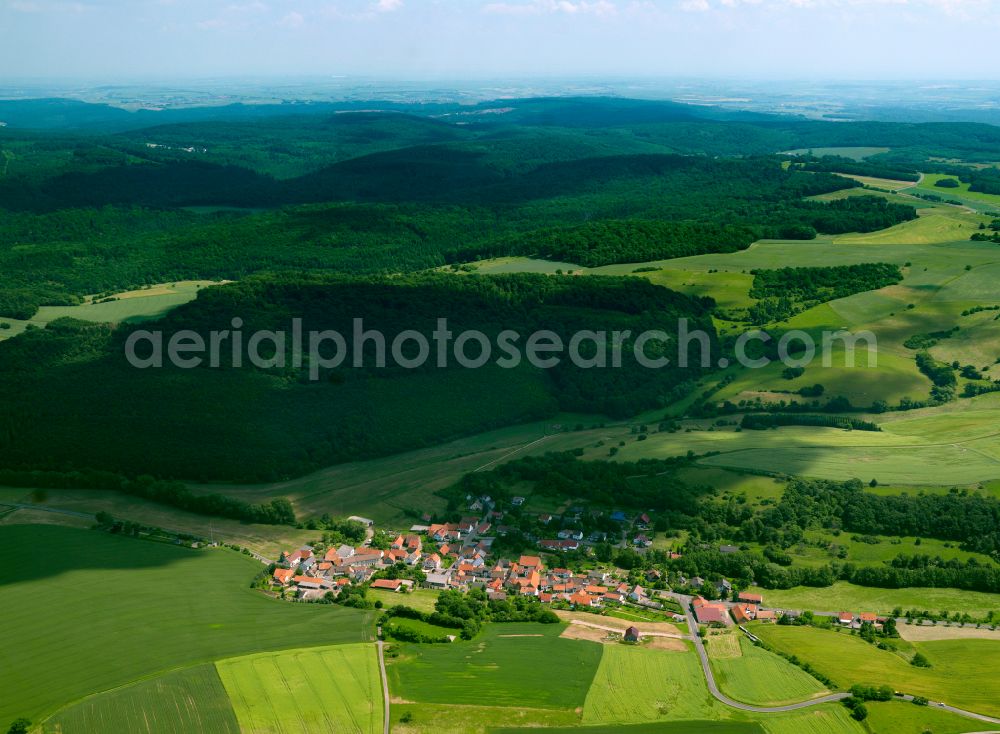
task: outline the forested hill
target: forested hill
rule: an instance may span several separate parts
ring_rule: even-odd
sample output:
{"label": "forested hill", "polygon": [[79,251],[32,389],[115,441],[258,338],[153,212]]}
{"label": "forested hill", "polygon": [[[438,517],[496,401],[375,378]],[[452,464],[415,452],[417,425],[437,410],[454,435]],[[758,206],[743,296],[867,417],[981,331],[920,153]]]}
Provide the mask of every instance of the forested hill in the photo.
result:
{"label": "forested hill", "polygon": [[[760,237],[812,238],[818,232],[873,231],[916,216],[913,209],[868,196],[823,203],[805,198],[857,185],[834,174],[786,170],[777,158],[716,159],[699,156],[634,154],[548,162],[519,170],[506,162],[522,156],[523,139],[482,151],[447,144],[416,146],[354,158],[305,176],[281,180],[243,167],[200,162],[138,160],[113,166],[94,161],[89,153],[57,175],[0,179],[0,200],[9,210],[0,221],[0,266],[6,275],[0,287],[0,316],[29,318],[38,306],[72,303],[80,296],[187,278],[238,279],[259,271],[307,268],[356,273],[392,273],[509,254],[550,257],[594,265],[742,249]],[[245,207],[241,211],[196,215],[179,207],[212,203]],[[250,211],[247,206],[283,203],[288,206]]]}
{"label": "forested hill", "polygon": [[[0,343],[0,469],[89,469],[195,479],[268,480],[301,474],[334,463],[389,454],[496,427],[547,416],[559,410],[627,416],[674,401],[700,369],[645,369],[626,357],[621,368],[591,369],[573,367],[567,359],[552,369],[498,367],[493,360],[481,368],[437,367],[436,356],[421,368],[377,367],[367,358],[364,367],[324,368],[310,381],[307,361],[300,369],[291,362],[265,369],[228,367],[136,369],[125,362],[123,344],[135,326],[117,329],[65,320]],[[425,275],[364,279],[310,275],[269,275],[202,291],[197,300],[176,310],[156,326],[168,335],[178,330],[230,330],[233,317],[241,317],[246,336],[259,329],[290,330],[292,317],[304,318],[304,331],[335,329],[352,341],[352,318],[363,317],[365,329],[380,329],[390,341],[403,330],[415,329],[429,337],[441,317],[456,334],[476,328],[495,341],[501,329],[518,330],[522,346],[529,333],[545,328],[564,338],[580,330],[631,330],[633,338],[648,328],[675,334],[679,317],[715,336],[708,304],[634,278],[586,278],[521,275],[500,277]],[[474,342],[466,354],[479,355]]]}

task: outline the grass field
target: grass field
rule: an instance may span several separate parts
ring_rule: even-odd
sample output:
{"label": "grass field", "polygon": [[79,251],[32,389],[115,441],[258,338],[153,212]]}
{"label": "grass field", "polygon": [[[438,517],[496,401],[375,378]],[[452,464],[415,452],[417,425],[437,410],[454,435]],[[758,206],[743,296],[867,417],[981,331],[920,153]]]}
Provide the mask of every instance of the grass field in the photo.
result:
{"label": "grass field", "polygon": [[[956,544],[933,539],[920,539],[920,543],[913,537],[873,536],[881,541],[876,544],[869,543],[862,540],[852,540],[853,535],[848,533],[838,534],[816,530],[806,530],[804,534],[804,541],[786,549],[796,564],[816,566],[822,566],[836,560],[841,549],[847,549],[846,561],[863,564],[882,564],[901,554],[925,554],[950,559],[967,560],[973,558],[987,565],[994,563],[988,556],[961,550]],[[759,550],[763,550],[763,545],[750,543],[749,547]]]}
{"label": "grass field", "polygon": [[367,598],[374,602],[381,600],[386,608],[398,605],[403,605],[425,612],[435,612],[435,605],[439,594],[436,590],[424,589],[419,589],[403,594],[386,590],[376,589],[369,589]]}
{"label": "grass field", "polygon": [[[556,728],[545,728],[546,734],[758,734],[765,731],[759,724],[747,722],[689,721],[661,722],[654,724],[614,725]],[[499,728],[490,730],[492,734],[524,734],[524,729],[514,728]]]}
{"label": "grass field", "polygon": [[353,734],[377,734],[383,731],[383,710],[382,693],[375,646],[370,644],[350,644],[331,647],[304,649],[247,656],[215,663],[220,677],[230,697],[243,734],[310,734],[321,731],[341,732]]}
{"label": "grass field", "polygon": [[[961,181],[956,177],[940,174],[925,174],[923,180],[915,190],[925,193],[935,194],[946,199],[954,199],[987,205],[1000,208],[1000,196],[978,192],[969,191],[969,184]],[[942,188],[935,185],[939,180],[952,179],[958,182],[958,187],[952,188]]]}
{"label": "grass field", "polygon": [[548,452],[587,448],[596,456],[606,456],[607,450],[599,451],[594,448],[599,441],[624,438],[630,434],[626,423],[581,431],[564,430],[579,424],[590,426],[607,422],[605,417],[568,414],[561,414],[547,421],[523,424],[471,436],[429,448],[412,451],[376,460],[341,464],[293,480],[262,485],[193,485],[195,491],[224,493],[255,502],[276,497],[288,497],[299,515],[306,516],[328,513],[342,516],[357,514],[374,519],[380,525],[409,527],[414,521],[404,510],[416,507],[428,512],[444,512],[446,501],[433,492],[456,483],[465,473],[491,467],[506,460]]}
{"label": "grass field", "polygon": [[733,699],[754,705],[775,706],[804,700],[826,694],[828,690],[814,678],[779,656],[755,646],[741,635],[737,639],[742,651],[741,656],[712,657],[711,662],[720,690]]}
{"label": "grass field", "polygon": [[1000,610],[1000,595],[954,589],[930,588],[881,589],[858,586],[844,582],[837,582],[831,587],[819,588],[801,587],[785,590],[773,590],[753,589],[763,595],[767,606],[800,610],[827,611],[869,611],[887,613],[897,606],[903,608],[935,611],[964,612],[979,616],[994,610]]}
{"label": "grass field", "polygon": [[[579,724],[579,713],[566,709],[534,708],[521,706],[515,707],[398,703],[394,700],[390,713],[392,734],[486,734],[505,727],[523,727],[533,731],[544,727],[544,731],[548,732],[550,727],[575,726]],[[519,730],[523,734],[525,729]]]}
{"label": "grass field", "polygon": [[44,734],[71,734],[75,732],[99,732],[103,734],[160,734],[164,732],[185,732],[211,734],[240,734],[240,727],[227,694],[214,665],[206,664],[173,672],[139,683],[88,698],[63,710],[43,724]]}
{"label": "grass field", "polygon": [[808,627],[796,627],[773,625],[753,625],[753,631],[769,644],[810,664],[844,688],[856,683],[871,685],[890,684],[896,690],[928,698],[979,713],[994,716],[1000,715],[1000,700],[996,695],[996,680],[1000,670],[1000,641],[974,640],[960,640],[914,643],[914,647],[930,660],[932,667],[927,669],[914,667],[903,657],[892,652],[880,650],[854,635]]}
{"label": "grass field", "polygon": [[874,734],[924,734],[929,731],[935,734],[961,734],[974,731],[981,731],[990,725],[978,724],[973,720],[929,706],[917,706],[911,703],[896,701],[892,702],[873,702],[866,704],[869,714],[866,723]]}
{"label": "grass field", "polygon": [[30,324],[42,328],[55,319],[67,317],[98,323],[140,322],[159,318],[174,308],[195,299],[200,289],[216,284],[211,281],[181,281],[174,283],[160,284],[144,289],[116,294],[117,300],[100,303],[87,302],[76,306],[42,306],[32,318],[26,321],[4,318],[0,320],[10,323],[12,328],[8,330],[0,330],[0,340],[14,336],[24,330]]}
{"label": "grass field", "polygon": [[583,724],[628,723],[654,721],[660,719],[716,719],[725,718],[726,710],[710,696],[697,656],[692,652],[672,652],[620,645],[603,646],[604,654],[583,708]]}
{"label": "grass field", "polygon": [[[495,706],[574,709],[582,706],[601,657],[602,646],[587,642],[559,638],[563,625],[521,624],[490,624],[473,640],[437,645],[400,644],[400,658],[387,661],[391,693],[394,697],[418,703],[479,705],[487,702]],[[533,635],[524,637],[508,635]]]}
{"label": "grass field", "polygon": [[84,697],[175,669],[257,651],[361,641],[370,635],[370,614],[322,605],[295,605],[272,600],[249,588],[249,582],[262,566],[251,558],[227,550],[199,551],[91,531],[51,526],[0,526],[0,557],[24,560],[0,567],[0,603],[6,628],[17,631],[18,643],[0,649],[0,722],[23,715],[36,720]]}
{"label": "grass field", "polygon": [[886,229],[870,233],[841,235],[833,239],[837,244],[860,245],[901,245],[943,243],[967,240],[984,220],[982,216],[954,207],[935,207],[920,209],[918,218]]}
{"label": "grass field", "polygon": [[439,638],[446,635],[458,635],[461,629],[439,626],[420,620],[402,617],[396,617],[391,620],[387,626],[390,630],[391,635],[391,628],[395,627],[408,630],[433,638]]}
{"label": "grass field", "polygon": [[[9,518],[9,523],[40,522],[46,524],[65,524],[69,516],[46,512],[43,508],[52,508],[90,514],[105,511],[117,518],[220,542],[234,543],[248,548],[268,558],[277,559],[281,551],[298,548],[319,538],[317,531],[286,526],[246,523],[225,518],[211,518],[113,491],[66,489],[45,490],[45,500],[37,510],[20,510]],[[11,502],[22,504],[32,504],[35,498],[32,490],[0,487],[0,503]],[[84,526],[93,522],[83,521]]]}
{"label": "grass field", "polygon": [[[866,730],[861,724],[852,719],[845,707],[838,704],[826,704],[798,711],[761,717],[762,723],[769,734],[863,734]],[[891,731],[883,734],[893,734]]]}

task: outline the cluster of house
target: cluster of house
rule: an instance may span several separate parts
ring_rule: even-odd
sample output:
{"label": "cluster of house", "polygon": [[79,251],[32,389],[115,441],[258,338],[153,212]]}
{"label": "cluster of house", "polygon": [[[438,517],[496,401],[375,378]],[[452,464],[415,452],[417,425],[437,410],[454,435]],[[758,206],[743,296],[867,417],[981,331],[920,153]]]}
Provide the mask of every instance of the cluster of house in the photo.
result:
{"label": "cluster of house", "polygon": [[761,608],[762,598],[759,594],[740,592],[735,603],[709,601],[699,596],[692,601],[692,607],[696,620],[700,624],[713,625],[725,625],[729,623],[730,615],[736,624],[742,624],[752,620],[772,622],[776,620],[778,615],[777,611]]}
{"label": "cluster of house", "polygon": [[[409,566],[416,566],[427,572],[433,572],[442,567],[442,557],[437,553],[424,554],[421,537],[414,533],[397,536],[388,550],[377,549],[366,546],[357,547],[346,545],[328,549],[321,557],[310,547],[280,554],[279,567],[273,571],[273,582],[280,587],[293,587],[299,591],[299,597],[307,600],[319,598],[330,592],[338,593],[340,588],[351,584],[368,582],[378,571],[401,562]],[[413,581],[406,579],[377,579],[371,583],[372,588],[380,588],[396,591],[403,591],[413,586]]]}

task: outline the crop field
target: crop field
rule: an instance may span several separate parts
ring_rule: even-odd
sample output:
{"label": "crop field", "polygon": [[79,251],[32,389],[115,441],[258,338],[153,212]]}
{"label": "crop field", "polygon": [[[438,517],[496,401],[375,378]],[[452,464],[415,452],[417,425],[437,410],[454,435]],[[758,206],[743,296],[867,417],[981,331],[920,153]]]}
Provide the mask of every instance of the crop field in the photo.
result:
{"label": "crop field", "polygon": [[871,702],[866,705],[869,715],[865,722],[874,734],[924,734],[929,731],[935,734],[962,734],[975,731],[982,731],[986,724],[978,724],[973,720],[929,706],[919,706],[906,702],[895,701],[891,702]]}
{"label": "crop field", "polygon": [[548,732],[550,727],[575,726],[579,724],[579,713],[568,709],[534,708],[525,707],[425,704],[404,703],[399,699],[395,699],[392,704],[390,714],[392,734],[491,734],[500,728],[519,727],[520,734],[525,734],[524,727],[533,730],[544,727],[544,731]]}
{"label": "crop field", "polygon": [[610,645],[602,647],[592,646],[604,652],[583,708],[583,724],[641,722],[662,719],[713,719],[724,718],[727,711],[710,696],[698,658],[693,652],[672,652],[620,645]]}
{"label": "crop field", "polygon": [[173,672],[145,681],[88,698],[65,709],[44,723],[43,734],[70,734],[74,732],[99,732],[103,734],[158,734],[162,732],[203,732],[207,734],[240,734],[240,729],[228,695],[214,666],[206,664]]}
{"label": "crop field", "polygon": [[332,644],[361,641],[370,635],[370,614],[322,605],[291,605],[270,599],[249,588],[249,582],[263,566],[249,557],[226,550],[203,551],[58,526],[14,525],[0,527],[0,557],[23,557],[26,548],[32,549],[30,563],[5,564],[0,571],[0,604],[7,627],[18,630],[18,644],[5,646],[0,653],[0,722],[23,715],[36,720],[73,701],[169,670],[262,650],[278,650],[310,644]]}
{"label": "crop field", "polygon": [[[754,396],[757,392],[788,391],[795,393],[801,388],[819,384],[824,386],[826,396],[845,396],[856,406],[869,406],[877,400],[883,400],[895,405],[904,397],[919,400],[928,398],[931,382],[918,371],[912,358],[903,358],[879,349],[876,367],[870,367],[865,346],[856,349],[854,366],[846,366],[842,351],[838,349],[834,350],[832,366],[826,368],[818,361],[807,367],[803,376],[790,380],[782,378],[783,364],[776,362],[760,369],[745,370],[730,384],[717,394],[716,399],[735,401]],[[781,396],[786,400],[805,401],[796,394]]]}
{"label": "crop field", "polygon": [[296,479],[270,484],[244,485],[194,485],[195,490],[227,494],[256,502],[276,497],[286,497],[291,500],[298,514],[306,516],[327,512],[333,515],[357,514],[374,519],[379,525],[394,524],[410,526],[414,520],[405,513],[407,508],[419,507],[428,512],[443,511],[447,503],[433,492],[449,486],[469,472],[492,467],[507,460],[554,451],[563,451],[592,446],[601,440],[628,436],[629,430],[625,423],[581,431],[565,430],[578,424],[589,426],[606,422],[605,417],[568,414],[560,414],[547,421],[522,424],[475,435],[425,449],[398,454],[381,459],[340,464]]}
{"label": "crop field", "polygon": [[930,660],[932,668],[918,668],[910,665],[907,659],[893,652],[880,650],[854,635],[808,627],[794,627],[774,625],[754,625],[753,630],[765,642],[810,664],[844,688],[856,683],[871,685],[889,684],[898,690],[987,715],[1000,716],[1000,703],[995,694],[995,682],[1000,671],[1000,641],[974,640],[957,640],[914,643],[915,648]]}
{"label": "crop field", "polygon": [[268,734],[272,732],[303,734],[320,731],[333,731],[354,734],[377,734],[383,730],[383,704],[376,649],[372,644],[349,644],[323,648],[312,648],[254,655],[216,662],[219,675],[232,701],[241,732],[248,734]]}
{"label": "crop field", "polygon": [[[676,722],[661,722],[653,724],[591,726],[566,728],[545,728],[546,734],[763,734],[764,730],[759,724],[751,722],[720,721],[680,721]],[[515,728],[491,729],[490,734],[524,734],[524,730]]]}
{"label": "crop field", "polygon": [[[935,194],[947,199],[956,199],[969,202],[1000,207],[1000,196],[979,192],[969,191],[970,184],[960,181],[957,177],[941,174],[924,174],[923,181],[914,189],[923,193]],[[957,181],[959,185],[954,188],[942,188],[935,185],[939,180],[952,179]]]}
{"label": "crop field", "polygon": [[[769,734],[863,734],[867,730],[852,718],[846,708],[839,704],[827,704],[792,712],[762,716],[761,721]],[[884,732],[874,730],[876,734],[896,734],[891,729]]]}
{"label": "crop field", "polygon": [[844,610],[857,612],[866,611],[887,613],[899,605],[903,610],[914,609],[933,611],[965,612],[977,616],[982,616],[991,611],[1000,611],[1000,595],[980,592],[941,588],[924,588],[882,589],[858,586],[844,582],[837,582],[831,587],[821,588],[801,587],[785,590],[770,590],[754,589],[763,595],[767,606],[791,609],[836,612]]}
{"label": "crop field", "polygon": [[834,243],[848,245],[896,245],[945,243],[966,240],[977,231],[980,223],[984,221],[983,216],[953,207],[920,208],[918,218],[886,229],[870,233],[841,235],[834,238]]}
{"label": "crop field", "polygon": [[746,309],[755,302],[749,295],[754,276],[745,273],[733,272],[709,272],[664,268],[652,272],[637,274],[647,278],[654,283],[691,296],[712,296],[722,309]]}
{"label": "crop field", "polygon": [[[865,481],[875,478],[881,483],[917,486],[926,485],[968,485],[1000,477],[1000,457],[995,453],[1000,449],[996,437],[988,437],[988,428],[978,440],[933,440],[897,435],[897,422],[889,422],[883,432],[848,431],[842,429],[791,426],[769,431],[697,430],[690,433],[653,433],[643,442],[628,442],[616,455],[616,460],[633,461],[645,458],[664,458],[681,455],[692,449],[696,454],[720,453],[697,460],[701,466],[777,473],[840,480],[854,476]],[[850,474],[845,474],[844,467],[850,467]]]}
{"label": "crop field", "polygon": [[[220,542],[234,543],[252,550],[268,558],[276,559],[281,551],[298,548],[317,539],[317,531],[286,526],[255,524],[224,518],[210,518],[114,491],[70,489],[51,489],[45,491],[45,497],[38,510],[21,510],[12,517],[21,523],[21,516],[28,513],[39,522],[45,524],[62,524],[67,520],[74,520],[70,516],[44,511],[43,508],[65,510],[89,514],[105,511],[117,518]],[[32,489],[0,488],[0,503],[7,501],[22,504],[32,504],[34,500]],[[83,525],[89,527],[94,522],[83,520]]]}
{"label": "crop field", "polygon": [[765,706],[775,706],[804,700],[828,693],[827,689],[811,676],[779,656],[755,646],[741,635],[737,639],[742,651],[741,656],[713,657],[711,662],[720,690],[725,694],[736,700],[751,704]]}
{"label": "crop field", "polygon": [[391,694],[409,702],[476,705],[488,700],[492,705],[533,708],[559,708],[572,709],[582,706],[601,657],[602,646],[583,641],[559,639],[563,625],[521,624],[490,624],[474,640],[435,645],[400,644],[400,658],[386,662]]}

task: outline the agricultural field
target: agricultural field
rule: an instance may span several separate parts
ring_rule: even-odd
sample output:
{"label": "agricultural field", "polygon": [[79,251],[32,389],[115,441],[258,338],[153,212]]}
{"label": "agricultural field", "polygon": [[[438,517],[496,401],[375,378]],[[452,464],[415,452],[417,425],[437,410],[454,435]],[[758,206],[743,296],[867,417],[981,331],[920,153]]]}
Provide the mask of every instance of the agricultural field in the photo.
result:
{"label": "agricultural field", "polygon": [[206,664],[176,671],[87,698],[62,710],[42,725],[43,734],[70,734],[74,732],[99,732],[103,734],[158,734],[162,732],[201,732],[215,734],[241,734],[241,729],[226,690],[214,665]]}
{"label": "agricultural field", "polygon": [[396,617],[389,621],[385,627],[389,636],[393,636],[393,628],[398,628],[402,630],[406,630],[435,639],[448,635],[457,636],[461,630],[457,628],[446,627],[433,624],[420,620],[403,617]]}
{"label": "agricultural field", "polygon": [[399,644],[400,657],[386,661],[391,694],[408,702],[437,704],[480,705],[487,700],[492,705],[525,708],[575,709],[583,704],[601,658],[602,646],[583,641],[560,639],[563,625],[521,624],[490,624],[474,640],[435,645]]}
{"label": "agricultural field", "polygon": [[[931,539],[918,539],[914,537],[882,536],[859,536],[842,532],[838,534],[816,530],[806,530],[803,541],[786,549],[796,564],[815,566],[822,566],[838,559],[861,564],[881,564],[891,560],[900,554],[912,555],[921,554],[947,559],[958,559],[964,561],[974,558],[979,562],[988,565],[994,562],[986,555],[961,550],[956,543]],[[749,547],[762,551],[762,546],[750,543]],[[838,556],[845,548],[847,553],[846,558]],[[873,538],[879,542],[870,542]]]}
{"label": "agricultural field", "polygon": [[492,734],[499,729],[516,726],[521,734],[525,734],[525,728],[533,732],[539,730],[547,732],[553,727],[576,727],[579,723],[579,714],[571,710],[563,709],[477,705],[449,705],[405,702],[401,699],[394,699],[390,710],[391,728],[392,734]]}
{"label": "agricultural field", "polygon": [[396,605],[404,605],[422,612],[430,613],[434,611],[439,592],[429,589],[418,589],[404,594],[382,589],[368,589],[367,598],[372,601],[382,601],[385,608],[389,608]]}
{"label": "agricultural field", "polygon": [[990,728],[989,724],[980,724],[973,720],[929,706],[919,706],[906,702],[892,701],[894,702],[871,702],[867,704],[869,715],[865,722],[874,734],[925,734],[929,732],[936,734],[964,734],[968,732],[979,731]]}
{"label": "agricultural field", "polygon": [[698,658],[693,652],[673,652],[621,645],[609,645],[598,648],[604,652],[583,708],[583,725],[653,721],[663,719],[711,719],[726,718],[729,711],[710,696]]}
{"label": "agricultural field", "polygon": [[[764,730],[759,724],[750,722],[688,721],[660,722],[653,724],[615,725],[595,725],[582,727],[550,728],[545,730],[546,734],[763,734]],[[524,730],[517,728],[491,729],[490,734],[524,734]]]}
{"label": "agricultural field", "polygon": [[104,511],[120,519],[222,543],[232,543],[249,549],[271,559],[277,559],[282,551],[300,547],[317,538],[317,531],[286,526],[246,523],[226,518],[213,518],[206,520],[205,516],[113,491],[62,489],[44,490],[40,498],[34,490],[0,487],[0,505],[6,502],[21,504],[37,505],[37,509],[20,509],[4,520],[8,524],[65,524],[69,521],[73,526],[86,527],[93,525],[93,521],[62,514],[55,510],[92,515]]}
{"label": "agricultural field", "polygon": [[[974,205],[980,205],[986,207],[1000,208],[1000,196],[979,192],[969,191],[970,184],[960,181],[957,177],[943,174],[925,174],[922,180],[915,190],[926,194],[935,194],[946,199],[956,199]],[[958,186],[954,188],[944,188],[934,185],[939,181],[944,179],[951,179],[958,182]]]}
{"label": "agricultural field", "polygon": [[959,208],[943,207],[920,208],[918,218],[886,229],[870,233],[842,235],[834,238],[835,243],[843,245],[905,245],[918,244],[925,245],[969,240],[970,236],[977,231],[980,223],[986,221],[982,216]]}
{"label": "agricultural field", "polygon": [[[839,704],[825,704],[797,711],[780,714],[763,715],[760,720],[769,734],[863,734],[866,730],[863,726],[852,718],[846,708]],[[876,730],[876,734],[895,734],[892,730],[881,732]]]}
{"label": "agricultural field", "polygon": [[250,581],[263,567],[252,558],[226,550],[196,550],[83,530],[47,525],[0,525],[0,557],[23,557],[26,548],[32,549],[30,562],[7,565],[0,570],[0,603],[6,624],[19,631],[19,645],[5,646],[0,654],[0,685],[6,693],[0,700],[0,722],[24,715],[37,721],[69,703],[174,669],[253,652],[321,644],[348,643],[371,638],[371,614],[323,605],[291,605],[267,598],[250,588]]}
{"label": "agricultural field", "polygon": [[43,328],[56,319],[67,317],[97,323],[133,323],[157,319],[176,307],[195,299],[201,289],[217,284],[212,281],[179,281],[181,282],[153,285],[143,289],[118,293],[111,296],[114,300],[104,300],[100,297],[87,295],[83,304],[72,306],[42,306],[30,320],[20,320],[0,317],[0,321],[11,323],[11,329],[0,329],[0,340],[14,336],[23,331],[30,325]]}
{"label": "agricultural field", "polygon": [[847,688],[856,683],[871,685],[889,684],[897,691],[921,696],[986,715],[1000,716],[1000,703],[995,694],[995,680],[1000,671],[1000,641],[974,640],[959,640],[913,643],[914,648],[925,655],[932,665],[929,669],[911,666],[906,655],[878,649],[846,631],[837,632],[813,628],[755,624],[752,631],[768,644],[788,654],[793,654],[833,680],[839,687]]}
{"label": "agricultural field", "polygon": [[[191,485],[195,491],[226,494],[255,502],[265,501],[275,497],[288,497],[299,515],[307,516],[325,513],[343,516],[356,514],[373,519],[380,525],[412,525],[414,520],[405,511],[416,506],[427,512],[444,511],[446,501],[434,493],[455,483],[466,473],[490,468],[501,462],[521,457],[594,446],[601,440],[628,436],[629,430],[625,423],[605,425],[606,417],[569,414],[560,414],[547,421],[534,422],[486,432],[424,449],[394,455],[383,459],[344,463],[295,479],[269,484]],[[603,427],[578,431],[570,429],[578,425],[593,426],[599,424]]]}
{"label": "agricultural field", "polygon": [[383,729],[383,703],[376,648],[371,644],[347,644],[321,648],[310,648],[252,655],[216,662],[219,676],[233,704],[242,734],[269,734],[273,732],[292,734],[310,734],[321,731],[333,731],[354,734],[379,734]]}
{"label": "agricultural field", "polygon": [[836,612],[840,611],[888,613],[897,606],[905,610],[911,609],[928,610],[936,613],[943,610],[981,616],[993,611],[1000,611],[1000,595],[955,589],[927,588],[882,589],[858,586],[845,582],[836,582],[832,587],[822,588],[799,587],[786,590],[754,590],[764,595],[765,602],[768,606],[788,609]]}
{"label": "agricultural field", "polygon": [[729,634],[737,640],[737,656],[715,655],[715,638],[709,646],[711,653],[711,664],[721,691],[735,700],[759,706],[775,706],[796,702],[823,695],[829,692],[817,680],[779,656],[755,646],[741,635]]}

